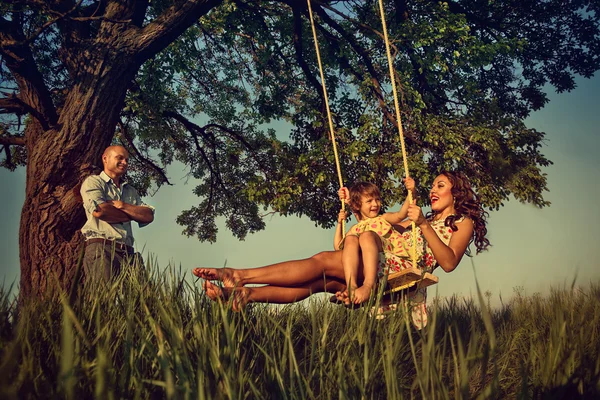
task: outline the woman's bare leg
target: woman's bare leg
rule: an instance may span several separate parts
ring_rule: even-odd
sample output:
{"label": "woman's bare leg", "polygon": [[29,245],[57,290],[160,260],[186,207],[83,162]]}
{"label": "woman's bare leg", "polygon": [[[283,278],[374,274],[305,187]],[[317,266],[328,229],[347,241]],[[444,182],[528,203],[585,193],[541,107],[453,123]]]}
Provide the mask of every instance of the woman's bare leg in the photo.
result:
{"label": "woman's bare leg", "polygon": [[362,257],[364,273],[364,279],[362,285],[355,290],[354,293],[350,293],[350,299],[356,304],[360,304],[368,300],[372,293],[375,287],[377,274],[377,268],[379,260],[379,253],[382,249],[381,239],[375,232],[365,232],[360,235],[359,240],[360,248],[362,253]]}
{"label": "woman's bare leg", "polygon": [[203,288],[206,294],[211,300],[216,301],[220,299],[223,302],[227,302],[231,299],[231,307],[233,311],[240,311],[245,307],[249,300],[249,293],[248,288],[242,287],[223,287],[213,284],[209,281],[204,281]]}
{"label": "woman's bare leg", "polygon": [[211,280],[217,280],[222,282],[224,287],[234,287],[238,286],[238,282],[237,282],[233,272],[234,270],[231,268],[194,268],[192,271],[193,274],[208,281]]}
{"label": "woman's bare leg", "polygon": [[223,268],[197,268],[193,270],[194,275],[207,280],[221,280],[225,287],[234,287],[249,284],[266,284],[284,287],[296,287],[324,278],[330,279],[344,280],[344,273],[342,263],[342,251],[325,251],[306,259],[282,262],[263,267],[245,269]]}
{"label": "woman's bare leg", "polygon": [[319,279],[300,287],[283,287],[270,285],[259,287],[221,287],[206,281],[203,286],[208,297],[216,301],[219,297],[223,301],[228,301],[233,295],[232,306],[236,311],[242,308],[249,302],[266,302],[274,304],[284,304],[291,303],[302,300],[313,294],[326,291],[332,293],[344,289],[344,283],[336,280],[326,281]]}

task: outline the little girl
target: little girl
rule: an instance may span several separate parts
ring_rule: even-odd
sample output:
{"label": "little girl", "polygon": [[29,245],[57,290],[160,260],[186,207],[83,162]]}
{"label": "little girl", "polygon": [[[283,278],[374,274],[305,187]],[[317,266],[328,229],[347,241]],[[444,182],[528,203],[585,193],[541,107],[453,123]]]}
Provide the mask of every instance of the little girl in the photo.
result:
{"label": "little girl", "polygon": [[[384,252],[391,253],[401,257],[408,257],[408,251],[406,244],[401,235],[391,226],[401,222],[407,217],[409,204],[406,200],[399,211],[379,215],[381,204],[379,188],[371,183],[361,182],[355,184],[350,188],[348,197],[346,188],[341,188],[338,193],[341,200],[349,204],[351,209],[358,221],[348,232],[344,240],[342,237],[342,221],[348,216],[344,211],[340,211],[334,239],[334,246],[336,250],[342,249],[342,264],[347,287],[345,291],[337,294],[338,299],[346,304],[359,304],[368,300],[375,287],[377,277],[382,278],[384,271],[383,266],[377,267],[385,264],[385,256],[380,263],[380,255]],[[362,286],[357,286],[360,258],[362,252],[363,272],[364,277]],[[415,189],[414,180],[407,177],[404,181],[407,190],[412,192],[414,199]]]}

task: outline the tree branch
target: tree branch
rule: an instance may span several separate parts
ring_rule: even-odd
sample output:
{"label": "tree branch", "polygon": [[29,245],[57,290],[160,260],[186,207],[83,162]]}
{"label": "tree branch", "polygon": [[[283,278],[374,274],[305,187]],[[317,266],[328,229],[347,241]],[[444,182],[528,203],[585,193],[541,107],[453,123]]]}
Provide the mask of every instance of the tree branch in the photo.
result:
{"label": "tree branch", "polygon": [[142,161],[143,164],[150,167],[153,170],[160,176],[161,182],[166,184],[172,186],[172,184],[169,180],[164,170],[154,163],[154,161],[148,158],[144,157],[134,144],[133,140],[129,134],[128,129],[122,121],[118,121],[118,125],[122,134],[121,136],[127,143],[129,148],[133,150],[135,157]]}
{"label": "tree branch", "polygon": [[245,138],[239,133],[222,125],[214,123],[211,123],[206,125],[201,129],[216,128],[228,134],[241,143],[250,151],[254,151],[256,150],[251,144],[247,142]]}
{"label": "tree branch", "polygon": [[222,3],[223,0],[190,0],[188,1],[178,1],[166,10],[152,22],[147,25],[142,29],[130,30],[129,34],[135,36],[131,43],[134,43],[132,50],[140,55],[144,61],[165,48],[176,38],[180,36],[183,32],[202,16],[206,14],[213,8]]}
{"label": "tree branch", "polygon": [[48,21],[36,30],[33,34],[26,38],[24,43],[21,44],[26,45],[32,42],[45,31],[51,26],[66,18],[71,14],[74,13],[83,1],[84,0],[79,0],[76,4],[65,13],[60,13],[54,12],[58,16]]}
{"label": "tree branch", "polygon": [[186,118],[182,115],[174,111],[163,111],[163,116],[174,119],[181,123],[188,131],[200,133],[206,141],[212,141],[206,134],[206,130],[200,126],[192,122]]}
{"label": "tree branch", "polygon": [[[324,103],[323,94],[323,89],[321,85],[314,75],[313,76],[308,65],[304,59],[303,55],[302,40],[302,32],[301,15],[299,11],[296,7],[292,7],[293,16],[294,20],[293,27],[294,27],[293,42],[296,56],[296,60],[304,73],[310,84],[316,89],[319,94],[321,98],[321,102]],[[323,108],[323,103],[320,107]]]}
{"label": "tree branch", "polygon": [[[197,151],[205,163],[210,172],[211,182],[215,179],[229,198],[233,198],[232,194],[228,190],[219,173],[214,169],[209,157],[204,150],[203,146],[199,143],[197,133],[200,133],[204,139],[210,141],[210,139],[206,137],[205,131],[199,126],[186,119],[186,118],[174,112],[167,112],[170,116],[180,122],[190,133]],[[187,143],[181,143],[181,140],[173,135],[170,136],[181,145],[187,147]],[[213,185],[211,184],[211,194]]]}
{"label": "tree branch", "polygon": [[9,145],[3,145],[3,150],[2,150],[5,154],[5,165],[6,165],[10,168],[12,168],[13,164],[12,161],[12,157]]}
{"label": "tree branch", "polygon": [[0,17],[0,53],[3,57],[7,67],[11,72],[19,88],[18,99],[22,101],[27,107],[32,116],[37,119],[44,130],[48,130],[57,123],[58,117],[49,91],[44,82],[43,77],[36,65],[37,65],[29,47],[25,45],[25,37],[21,29],[17,24],[19,19],[8,21],[4,18]]}
{"label": "tree branch", "polygon": [[9,146],[25,146],[26,142],[25,141],[25,137],[23,136],[14,136],[8,135],[5,129],[1,127],[0,128],[0,145]]}
{"label": "tree branch", "polygon": [[[379,37],[383,41],[385,37],[382,31],[376,29],[362,22],[343,13],[339,10],[327,4],[319,3],[319,7],[326,9],[339,16],[345,20],[351,22],[359,28],[361,28],[363,32],[369,32]],[[400,53],[397,47],[394,43],[389,43],[391,48],[394,54]]]}
{"label": "tree branch", "polygon": [[35,111],[22,102],[15,94],[2,92],[3,94],[8,96],[4,98],[0,98],[0,109],[7,111],[5,112],[0,112],[1,113],[12,113],[18,115],[23,115],[29,113],[34,113]]}
{"label": "tree branch", "polygon": [[499,32],[503,32],[505,28],[502,23],[496,19],[492,19],[488,17],[481,18],[477,15],[465,9],[462,5],[455,1],[448,1],[448,6],[450,11],[455,14],[462,14],[477,28],[489,34],[496,42],[501,40],[497,32],[495,32],[491,29],[494,29]]}
{"label": "tree branch", "polygon": [[[319,5],[315,9],[318,15],[342,37],[360,57],[371,77],[373,85],[373,93],[377,99],[381,110],[387,120],[396,127],[398,124],[397,119],[389,110],[385,99],[378,74],[366,50],[359,45],[352,35],[351,35],[325,12]],[[415,137],[408,132],[404,132],[406,137],[414,141],[415,141]],[[319,25],[320,29],[327,35],[330,36],[332,35]]]}
{"label": "tree branch", "polygon": [[184,125],[187,130],[191,132],[199,132],[207,142],[215,142],[207,134],[207,130],[211,128],[215,128],[226,133],[243,145],[248,150],[255,162],[259,165],[261,169],[264,167],[260,161],[256,158],[256,148],[245,139],[242,134],[220,124],[212,123],[206,125],[202,127],[194,123],[179,113],[172,111],[167,111],[162,114],[168,118],[172,118]]}
{"label": "tree branch", "polygon": [[[183,125],[186,129],[193,137],[197,149],[207,165],[211,174],[215,178],[226,193],[231,197],[220,176],[218,168],[216,153],[213,152],[213,156],[217,169],[213,168],[209,158],[197,139],[197,133],[201,135],[205,142],[211,143],[213,150],[216,150],[217,145],[214,138],[209,137],[207,133],[208,129],[213,128],[221,130],[235,139],[247,149],[251,157],[257,164],[259,169],[267,176],[265,167],[256,155],[256,148],[249,143],[240,133],[233,130],[222,125],[214,123],[207,124],[206,126],[202,127],[192,122],[182,115],[173,111],[163,112],[163,116],[174,119]],[[179,143],[182,142],[173,136],[170,136]]]}

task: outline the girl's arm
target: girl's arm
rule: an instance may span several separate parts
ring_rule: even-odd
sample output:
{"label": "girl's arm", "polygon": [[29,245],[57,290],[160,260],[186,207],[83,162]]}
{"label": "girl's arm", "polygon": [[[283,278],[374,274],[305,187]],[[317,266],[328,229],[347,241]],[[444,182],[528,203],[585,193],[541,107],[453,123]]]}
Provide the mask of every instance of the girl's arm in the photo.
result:
{"label": "girl's arm", "polygon": [[413,204],[408,208],[408,218],[412,221],[420,228],[424,237],[432,251],[437,262],[445,272],[450,272],[454,270],[461,260],[468,246],[474,230],[473,221],[469,218],[464,218],[463,221],[456,223],[458,230],[453,233],[448,245],[444,244],[424,216],[420,207]]}
{"label": "girl's arm", "polygon": [[[349,205],[350,198],[349,191],[346,187],[345,187],[343,187],[339,189],[338,194],[340,201],[345,203],[348,207]],[[355,213],[351,211],[348,211],[346,217],[351,213],[359,223],[361,220],[360,214]]]}
{"label": "girl's arm", "polygon": [[341,209],[338,215],[338,224],[337,224],[335,233],[334,238],[334,250],[340,250],[340,246],[342,242],[343,238],[342,224],[345,219],[347,218],[347,212]]}
{"label": "girl's arm", "polygon": [[[401,208],[398,212],[391,212],[383,214],[384,219],[392,225],[398,224],[407,218],[408,214],[409,204],[407,196]],[[412,193],[413,203],[416,197],[415,182],[411,177],[408,177],[404,179],[404,181],[407,191]]]}

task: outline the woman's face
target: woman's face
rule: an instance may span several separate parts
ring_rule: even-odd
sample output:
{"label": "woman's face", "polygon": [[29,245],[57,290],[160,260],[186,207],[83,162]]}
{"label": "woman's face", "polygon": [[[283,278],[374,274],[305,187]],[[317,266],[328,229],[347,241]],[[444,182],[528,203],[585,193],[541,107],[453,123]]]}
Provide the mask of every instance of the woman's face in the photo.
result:
{"label": "woman's face", "polygon": [[454,203],[454,199],[451,191],[452,185],[448,177],[442,174],[436,177],[430,191],[431,209],[437,213],[440,213],[447,208],[452,207]]}
{"label": "woman's face", "polygon": [[379,197],[374,195],[361,195],[361,202],[360,213],[363,218],[373,218],[379,215],[379,212],[381,208],[381,201]]}

